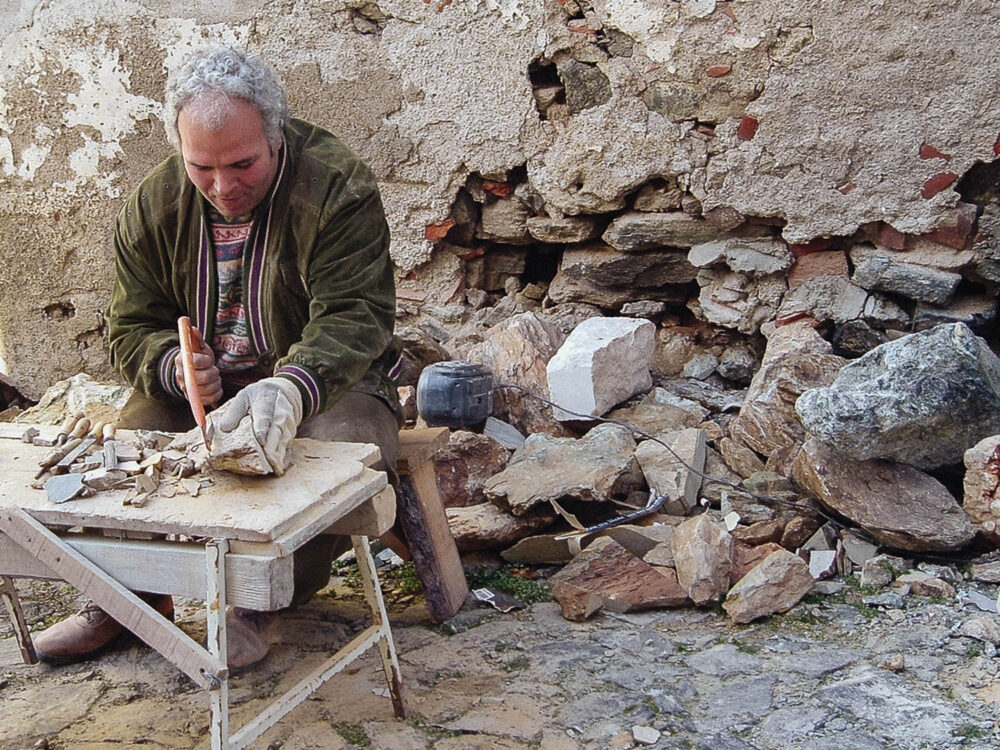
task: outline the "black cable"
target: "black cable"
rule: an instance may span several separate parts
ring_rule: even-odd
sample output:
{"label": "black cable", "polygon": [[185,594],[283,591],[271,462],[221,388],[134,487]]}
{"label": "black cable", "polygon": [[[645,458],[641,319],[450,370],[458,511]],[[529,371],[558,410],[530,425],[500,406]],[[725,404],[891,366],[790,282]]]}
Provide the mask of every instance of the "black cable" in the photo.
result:
{"label": "black cable", "polygon": [[[659,438],[621,420],[613,419],[578,413],[559,405],[521,385],[510,383],[497,383],[493,386],[498,389],[512,389],[521,391],[538,400],[561,411],[584,420],[617,425],[626,429],[646,439],[651,440],[665,448],[684,468],[705,480],[717,483],[739,491],[759,500],[817,514],[839,529],[845,529],[849,527],[838,519],[818,508],[772,496],[757,493],[733,482],[710,475],[693,467],[682,458],[667,444]],[[588,534],[628,522],[655,513],[664,503],[668,497],[664,494],[651,499],[644,508],[617,518],[578,531],[579,535]],[[878,545],[877,541],[861,529],[850,528],[871,542]]]}

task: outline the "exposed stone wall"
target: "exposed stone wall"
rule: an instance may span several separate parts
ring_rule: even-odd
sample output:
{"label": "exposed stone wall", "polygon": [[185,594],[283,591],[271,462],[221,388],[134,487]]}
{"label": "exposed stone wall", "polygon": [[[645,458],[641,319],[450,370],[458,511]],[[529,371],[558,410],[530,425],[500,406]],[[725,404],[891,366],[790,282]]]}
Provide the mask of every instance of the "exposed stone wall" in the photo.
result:
{"label": "exposed stone wall", "polygon": [[1000,148],[1000,61],[995,52],[1000,10],[991,0],[785,3],[649,0],[330,1],[178,2],[83,0],[40,3],[0,0],[0,361],[0,372],[35,398],[53,381],[82,370],[109,378],[104,318],[112,277],[111,228],[121,200],[151,166],[169,153],[159,117],[165,72],[203,36],[243,42],[272,60],[288,86],[293,112],[337,132],[373,165],[381,183],[392,226],[403,313],[460,317],[459,305],[489,305],[511,282],[544,303],[583,299],[616,313],[627,303],[636,314],[694,316],[749,334],[773,317],[807,311],[861,337],[856,350],[912,326],[921,309],[963,305],[986,320],[991,313],[1000,257],[994,161]]}

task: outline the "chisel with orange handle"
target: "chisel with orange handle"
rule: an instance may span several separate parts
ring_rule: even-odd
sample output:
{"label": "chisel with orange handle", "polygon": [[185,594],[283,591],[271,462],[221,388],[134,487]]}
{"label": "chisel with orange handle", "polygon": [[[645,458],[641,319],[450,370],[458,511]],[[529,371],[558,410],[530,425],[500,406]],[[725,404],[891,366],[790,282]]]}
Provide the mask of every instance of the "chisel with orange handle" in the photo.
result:
{"label": "chisel with orange handle", "polygon": [[178,329],[180,341],[180,358],[183,371],[185,391],[195,420],[202,432],[206,447],[209,447],[209,436],[207,430],[205,411],[196,380],[193,358],[194,348],[191,322],[189,316],[180,316],[178,320]]}

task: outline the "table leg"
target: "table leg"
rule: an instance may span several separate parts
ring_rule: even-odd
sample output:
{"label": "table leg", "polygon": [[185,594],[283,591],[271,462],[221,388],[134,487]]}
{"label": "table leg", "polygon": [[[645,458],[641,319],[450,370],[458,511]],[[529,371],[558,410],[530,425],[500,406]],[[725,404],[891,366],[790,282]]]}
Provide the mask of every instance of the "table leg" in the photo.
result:
{"label": "table leg", "polygon": [[401,719],[406,717],[406,711],[399,665],[395,647],[380,587],[377,582],[374,560],[370,551],[367,536],[351,536],[365,597],[372,613],[373,625],[380,628],[381,634],[378,641],[378,646],[394,710],[395,716]]}
{"label": "table leg", "polygon": [[[206,545],[206,606],[207,646],[208,652],[222,664],[227,664],[226,596],[225,560],[229,545],[227,539],[212,539]],[[224,675],[209,692],[211,719],[210,733],[212,750],[229,750],[228,675]]]}
{"label": "table leg", "polygon": [[25,664],[35,664],[38,660],[33,645],[30,634],[25,621],[16,590],[12,578],[3,575],[0,579],[0,593],[8,610],[12,626],[23,660]]}
{"label": "table leg", "polygon": [[145,602],[22,509],[18,508],[2,508],[0,512],[0,530],[39,562],[94,601],[112,617],[174,664],[200,686],[211,690],[226,674],[226,667]]}

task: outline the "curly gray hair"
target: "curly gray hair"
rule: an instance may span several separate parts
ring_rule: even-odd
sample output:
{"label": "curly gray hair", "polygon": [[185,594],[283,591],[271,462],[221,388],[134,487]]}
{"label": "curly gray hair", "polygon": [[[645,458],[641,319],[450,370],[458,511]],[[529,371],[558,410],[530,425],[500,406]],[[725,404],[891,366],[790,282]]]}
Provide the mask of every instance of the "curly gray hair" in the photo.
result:
{"label": "curly gray hair", "polygon": [[180,138],[177,125],[178,114],[187,104],[196,104],[199,120],[210,129],[220,127],[231,111],[231,99],[243,99],[256,108],[263,120],[265,137],[274,148],[281,142],[283,129],[289,119],[287,100],[281,83],[275,72],[261,61],[259,55],[250,55],[242,50],[218,44],[214,44],[197,50],[188,56],[167,79],[165,102],[165,126],[168,140],[175,148],[180,149]]}

